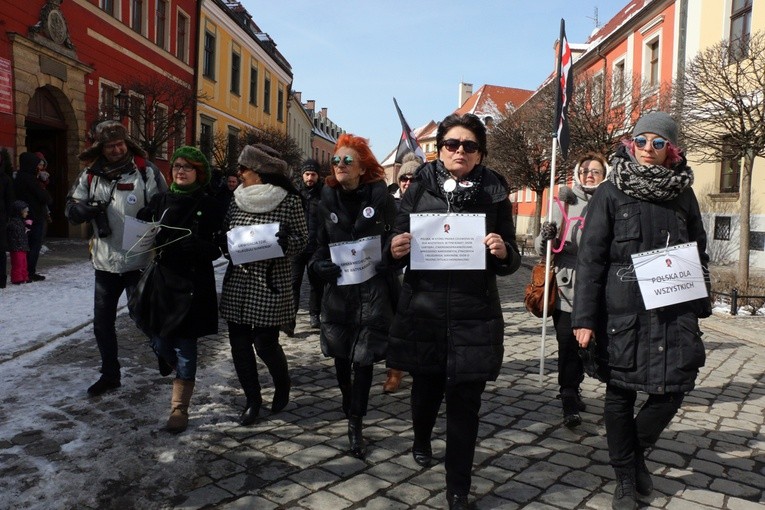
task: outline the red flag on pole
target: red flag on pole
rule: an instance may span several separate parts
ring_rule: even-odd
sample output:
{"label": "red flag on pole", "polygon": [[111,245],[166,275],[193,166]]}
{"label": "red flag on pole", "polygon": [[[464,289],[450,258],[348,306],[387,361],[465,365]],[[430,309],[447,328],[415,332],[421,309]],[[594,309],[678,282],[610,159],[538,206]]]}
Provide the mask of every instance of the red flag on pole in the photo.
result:
{"label": "red flag on pole", "polygon": [[552,130],[557,134],[557,138],[564,160],[567,156],[569,141],[568,108],[573,89],[572,55],[565,32],[565,21],[561,19],[559,44],[558,51],[557,81],[558,85],[556,97],[556,107],[555,124]]}
{"label": "red flag on pole", "polygon": [[425,155],[416,138],[413,132],[406,121],[394,97],[394,104],[398,113],[402,127],[402,135],[396,152],[395,161],[397,163],[401,163],[405,154],[412,152],[424,162],[426,159]]}

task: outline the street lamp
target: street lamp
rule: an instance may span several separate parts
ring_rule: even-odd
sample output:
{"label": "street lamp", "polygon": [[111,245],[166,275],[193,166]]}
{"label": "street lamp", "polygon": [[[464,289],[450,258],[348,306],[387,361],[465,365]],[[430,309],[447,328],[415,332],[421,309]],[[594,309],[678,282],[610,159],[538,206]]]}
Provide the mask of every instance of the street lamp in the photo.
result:
{"label": "street lamp", "polygon": [[123,117],[128,115],[129,111],[130,101],[130,97],[128,93],[123,86],[121,87],[119,92],[114,96],[115,108],[119,117],[119,121]]}

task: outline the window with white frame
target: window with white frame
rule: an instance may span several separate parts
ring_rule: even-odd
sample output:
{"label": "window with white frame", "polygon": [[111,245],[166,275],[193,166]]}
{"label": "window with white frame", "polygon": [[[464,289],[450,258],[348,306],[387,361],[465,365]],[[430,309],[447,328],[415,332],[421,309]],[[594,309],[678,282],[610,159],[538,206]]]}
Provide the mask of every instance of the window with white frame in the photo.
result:
{"label": "window with white frame", "polygon": [[264,83],[264,87],[263,112],[269,114],[271,110],[270,100],[271,102],[271,78],[270,73],[266,70]]}
{"label": "window with white frame", "polygon": [[531,189],[528,187],[526,187],[525,190],[524,197],[524,201],[527,202],[532,202],[532,198],[533,193]]}
{"label": "window with white frame", "polygon": [[121,118],[120,117],[115,98],[119,92],[120,88],[117,84],[103,80],[100,81],[99,106],[99,118],[103,120],[107,119],[118,120]]}
{"label": "window with white frame", "polygon": [[168,22],[168,18],[169,4],[167,0],[157,0],[156,7],[156,44],[163,49],[168,49],[168,32],[167,28]]}
{"label": "window with white frame", "polygon": [[645,66],[644,79],[651,88],[657,88],[660,83],[660,39],[658,36],[646,42],[645,49]]}
{"label": "window with white frame", "polygon": [[236,49],[232,51],[231,58],[231,77],[230,92],[234,94],[239,95],[241,86],[240,84],[241,80],[241,56]]}
{"label": "window with white frame", "polygon": [[212,80],[215,80],[215,58],[216,36],[211,32],[206,30],[204,36],[203,68],[203,76]]}
{"label": "window with white frame", "polygon": [[177,17],[176,36],[176,57],[182,61],[188,63],[189,33],[189,17],[184,14],[179,12]]}
{"label": "window with white frame", "polygon": [[626,78],[626,73],[625,60],[623,59],[614,63],[612,74],[612,102],[616,104],[620,104],[624,102],[626,98],[627,87]]}
{"label": "window with white frame", "polygon": [[214,124],[215,120],[209,117],[201,116],[200,123],[199,147],[208,160],[208,161],[212,161],[212,156],[214,136]]}
{"label": "window with white frame", "polygon": [[130,102],[128,109],[129,125],[129,130],[131,138],[137,142],[145,141],[145,127],[146,111],[145,98],[141,95],[129,92]]}
{"label": "window with white frame", "polygon": [[118,10],[120,4],[114,0],[100,0],[99,7],[105,12],[110,15],[117,18],[119,14]]}
{"label": "window with white frame", "polygon": [[257,106],[258,84],[258,65],[257,61],[253,61],[251,65],[251,69],[249,87],[249,103],[254,106]]}
{"label": "window with white frame", "polygon": [[177,114],[174,119],[175,124],[173,132],[173,148],[174,150],[186,144],[186,116],[183,114]]}
{"label": "window with white frame", "polygon": [[605,96],[604,91],[604,73],[599,71],[593,78],[590,98],[591,104],[591,109],[594,114],[598,115],[603,113]]}
{"label": "window with white frame", "polygon": [[145,4],[144,0],[131,0],[131,28],[137,33],[144,35],[145,33]]}
{"label": "window with white frame", "polygon": [[277,95],[277,121],[283,122],[284,118],[284,90],[282,85],[279,85]]}
{"label": "window with white frame", "polygon": [[748,45],[751,32],[752,4],[752,0],[733,0],[731,8],[730,27],[730,58],[733,60],[740,60],[748,55]]}
{"label": "window with white frame", "polygon": [[727,137],[723,139],[723,156],[720,167],[720,193],[738,193],[739,189],[741,174],[741,157],[733,157],[733,148]]}

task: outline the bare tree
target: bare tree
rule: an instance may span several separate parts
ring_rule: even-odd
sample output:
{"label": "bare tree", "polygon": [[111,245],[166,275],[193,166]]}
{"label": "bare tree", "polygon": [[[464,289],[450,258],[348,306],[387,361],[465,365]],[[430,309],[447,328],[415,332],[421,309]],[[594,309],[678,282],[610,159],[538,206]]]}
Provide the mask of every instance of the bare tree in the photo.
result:
{"label": "bare tree", "polygon": [[296,141],[288,135],[279,131],[269,127],[264,129],[258,129],[250,128],[241,132],[240,139],[240,150],[246,144],[262,143],[270,147],[279,152],[281,158],[287,163],[290,168],[295,169],[299,168],[301,161],[302,153]]}
{"label": "bare tree", "polygon": [[162,80],[141,77],[125,85],[123,89],[128,91],[127,104],[121,107],[120,117],[128,117],[130,134],[148,154],[149,159],[153,161],[158,156],[166,155],[169,141],[174,140],[176,145],[185,143],[186,128],[191,118],[195,104],[204,97],[199,95],[192,87],[169,79]]}
{"label": "bare tree", "polygon": [[575,77],[575,92],[572,96],[569,106],[570,147],[569,160],[574,161],[587,152],[594,152],[609,156],[614,152],[622,139],[629,134],[634,123],[644,111],[656,109],[669,110],[673,101],[671,84],[652,85],[637,78],[629,78],[623,73],[615,75],[611,72],[587,73]]}
{"label": "bare tree", "polygon": [[210,150],[211,154],[211,164],[225,173],[234,171],[236,167],[232,168],[232,159],[235,163],[239,153],[238,148],[239,141],[237,137],[236,143],[233,147],[228,135],[222,131],[215,131],[212,137]]}
{"label": "bare tree", "polygon": [[746,291],[749,283],[751,194],[752,172],[755,158],[765,156],[765,32],[758,31],[749,38],[742,38],[734,41],[724,40],[698,53],[689,64],[677,87],[681,92],[678,96],[677,108],[683,121],[681,125],[686,145],[700,161],[717,163],[723,160],[742,161],[739,193],[740,197],[740,231],[737,282],[741,290]]}
{"label": "bare tree", "polygon": [[[554,92],[553,87],[548,87],[540,92],[491,129],[488,136],[488,156],[486,164],[506,177],[511,191],[528,188],[536,193],[536,203],[532,226],[534,236],[538,235],[543,205],[543,191],[549,187],[551,168],[550,154],[552,135]],[[565,183],[567,175],[564,165],[557,165],[556,182]]]}

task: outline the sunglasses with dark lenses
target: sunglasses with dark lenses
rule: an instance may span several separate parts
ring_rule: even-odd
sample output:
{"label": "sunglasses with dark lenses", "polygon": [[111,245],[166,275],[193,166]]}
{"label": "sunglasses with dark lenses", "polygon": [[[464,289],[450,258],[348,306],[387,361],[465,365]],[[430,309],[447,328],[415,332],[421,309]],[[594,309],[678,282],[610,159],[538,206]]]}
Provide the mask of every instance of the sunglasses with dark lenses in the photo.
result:
{"label": "sunglasses with dark lenses", "polygon": [[[661,150],[665,148],[667,143],[666,139],[660,138],[654,138],[651,142],[653,149],[657,150]],[[648,142],[647,138],[643,136],[638,136],[633,139],[636,146],[641,149],[645,147]]]}
{"label": "sunglasses with dark lenses", "polygon": [[344,165],[348,166],[352,164],[354,160],[352,156],[348,155],[346,155],[341,158],[340,156],[332,156],[331,161],[332,165],[336,166],[340,165],[341,161]]}
{"label": "sunglasses with dark lenses", "polygon": [[472,154],[476,152],[480,149],[480,145],[476,142],[471,140],[467,140],[461,141],[457,139],[447,139],[442,142],[442,146],[446,148],[450,152],[455,152],[461,145],[465,153]]}
{"label": "sunglasses with dark lenses", "polygon": [[413,178],[407,175],[404,175],[399,177],[399,181],[403,181],[404,182],[409,181]]}

